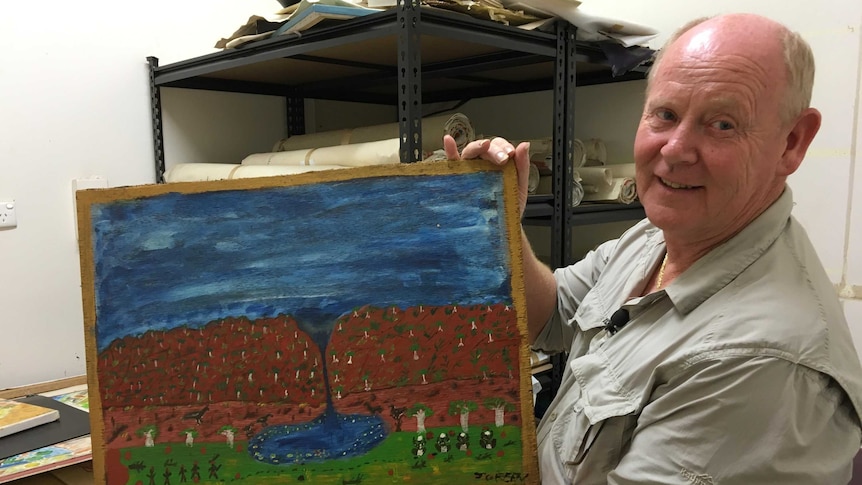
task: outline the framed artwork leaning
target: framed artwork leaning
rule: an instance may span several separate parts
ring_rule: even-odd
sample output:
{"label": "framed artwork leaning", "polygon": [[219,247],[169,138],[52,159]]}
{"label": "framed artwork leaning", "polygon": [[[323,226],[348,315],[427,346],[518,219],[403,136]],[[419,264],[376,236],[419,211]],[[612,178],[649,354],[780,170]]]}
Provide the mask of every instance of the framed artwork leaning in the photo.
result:
{"label": "framed artwork leaning", "polygon": [[478,161],[446,161],[313,172],[293,176],[96,189],[77,192],[77,200],[94,469],[97,482],[108,485],[166,483],[462,484],[479,481],[539,484],[521,255],[516,169]]}

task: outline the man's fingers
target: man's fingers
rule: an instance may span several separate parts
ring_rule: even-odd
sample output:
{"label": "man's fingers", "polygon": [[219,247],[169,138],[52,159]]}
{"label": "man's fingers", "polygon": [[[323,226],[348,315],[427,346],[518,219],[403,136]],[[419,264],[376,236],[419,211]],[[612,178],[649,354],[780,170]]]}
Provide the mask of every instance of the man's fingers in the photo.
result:
{"label": "man's fingers", "polygon": [[487,156],[488,149],[490,145],[490,140],[483,139],[468,143],[462,152],[461,157],[463,159],[468,159],[485,158],[490,160]]}
{"label": "man's fingers", "polygon": [[460,160],[461,157],[458,151],[457,143],[451,135],[446,134],[443,138],[443,145],[444,151],[448,160]]}
{"label": "man's fingers", "polygon": [[518,178],[520,215],[523,217],[523,215],[528,197],[528,193],[530,161],[530,156],[529,152],[530,142],[521,142],[514,151],[514,157]]}
{"label": "man's fingers", "polygon": [[452,160],[481,158],[499,164],[504,164],[515,155],[515,149],[512,144],[505,139],[498,137],[491,139],[483,139],[474,141],[467,144],[459,155],[455,139],[449,135],[444,135],[443,140],[444,151],[448,159]]}
{"label": "man's fingers", "polygon": [[498,164],[502,164],[509,160],[515,154],[515,147],[507,140],[501,137],[493,138],[487,151],[488,157],[482,157]]}

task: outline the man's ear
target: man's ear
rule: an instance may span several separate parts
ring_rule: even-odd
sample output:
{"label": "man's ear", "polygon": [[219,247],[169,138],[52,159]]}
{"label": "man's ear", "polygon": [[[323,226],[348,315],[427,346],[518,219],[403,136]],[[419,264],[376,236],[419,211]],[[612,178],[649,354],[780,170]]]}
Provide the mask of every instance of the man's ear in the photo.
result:
{"label": "man's ear", "polygon": [[778,175],[784,176],[788,176],[796,171],[804,158],[810,144],[819,130],[822,117],[820,112],[814,108],[807,108],[798,116],[795,123],[787,135],[785,149],[778,167]]}

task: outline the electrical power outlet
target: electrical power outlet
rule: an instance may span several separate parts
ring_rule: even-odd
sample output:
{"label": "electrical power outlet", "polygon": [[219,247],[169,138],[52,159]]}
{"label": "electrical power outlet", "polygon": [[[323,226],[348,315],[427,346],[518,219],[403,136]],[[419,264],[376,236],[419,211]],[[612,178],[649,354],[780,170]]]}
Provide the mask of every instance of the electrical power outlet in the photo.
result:
{"label": "electrical power outlet", "polygon": [[14,201],[0,201],[0,229],[17,227],[16,205]]}

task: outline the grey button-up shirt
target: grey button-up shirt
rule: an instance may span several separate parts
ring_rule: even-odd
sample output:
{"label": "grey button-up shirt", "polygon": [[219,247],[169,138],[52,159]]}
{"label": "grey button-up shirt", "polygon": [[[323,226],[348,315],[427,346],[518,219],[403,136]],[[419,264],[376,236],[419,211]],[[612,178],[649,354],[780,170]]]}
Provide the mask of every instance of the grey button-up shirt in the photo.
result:
{"label": "grey button-up shirt", "polygon": [[[792,196],[788,187],[778,201],[735,237],[711,251],[662,290],[638,298],[664,253],[663,233],[645,219],[616,240],[605,243],[577,264],[555,271],[558,290],[558,312],[546,325],[533,348],[554,352],[570,352],[559,392],[538,427],[538,450],[543,484],[807,484],[845,484],[850,480],[852,458],[862,443],[859,412],[862,401],[862,372],[837,295],[801,225],[791,216]],[[621,306],[630,310],[630,322],[613,336],[604,330],[605,321]]]}

